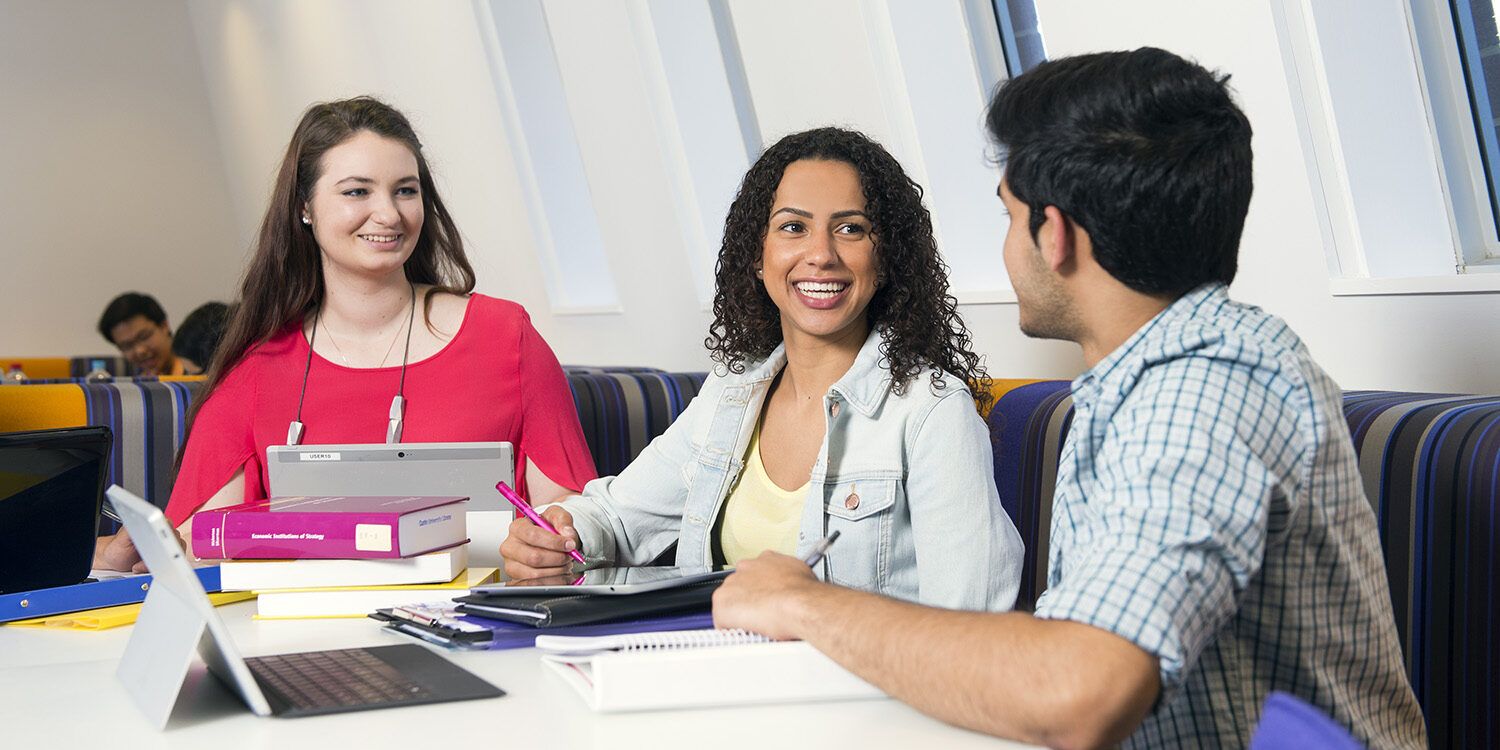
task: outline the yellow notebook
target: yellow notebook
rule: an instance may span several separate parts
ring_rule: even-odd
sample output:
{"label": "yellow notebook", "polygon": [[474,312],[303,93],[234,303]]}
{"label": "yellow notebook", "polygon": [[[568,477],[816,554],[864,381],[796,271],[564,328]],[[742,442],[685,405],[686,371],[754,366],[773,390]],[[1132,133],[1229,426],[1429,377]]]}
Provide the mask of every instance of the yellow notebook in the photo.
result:
{"label": "yellow notebook", "polygon": [[499,571],[495,568],[469,568],[450,581],[441,583],[296,589],[270,589],[257,591],[257,619],[357,618],[366,616],[377,609],[414,604],[448,601],[472,587],[493,581]]}
{"label": "yellow notebook", "polygon": [[[135,623],[143,604],[135,603],[62,614],[52,615],[25,620],[14,621],[5,625],[13,627],[53,628],[79,630],[102,630]],[[207,594],[211,602],[215,606],[247,600],[255,597],[252,592],[224,592]]]}

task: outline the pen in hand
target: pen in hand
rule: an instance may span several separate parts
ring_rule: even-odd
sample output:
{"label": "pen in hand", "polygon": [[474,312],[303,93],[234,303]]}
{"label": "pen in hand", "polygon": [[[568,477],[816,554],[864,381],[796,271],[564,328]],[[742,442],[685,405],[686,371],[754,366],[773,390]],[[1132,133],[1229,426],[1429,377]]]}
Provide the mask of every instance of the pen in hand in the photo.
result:
{"label": "pen in hand", "polygon": [[823,558],[827,551],[837,539],[841,531],[835,530],[828,536],[822,539],[814,545],[808,556],[803,560],[808,567],[813,567]]}
{"label": "pen in hand", "polygon": [[[503,480],[496,483],[496,490],[533,523],[546,531],[556,535],[561,536],[560,532],[549,522],[532,508],[530,504],[511,489]],[[586,560],[577,549],[567,551],[568,555],[578,563],[585,564]]]}

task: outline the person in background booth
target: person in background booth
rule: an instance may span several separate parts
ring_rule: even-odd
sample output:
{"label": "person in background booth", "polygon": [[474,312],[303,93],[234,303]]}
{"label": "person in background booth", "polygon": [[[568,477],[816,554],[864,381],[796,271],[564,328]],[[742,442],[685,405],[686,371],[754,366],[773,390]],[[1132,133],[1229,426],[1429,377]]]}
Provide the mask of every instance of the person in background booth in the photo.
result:
{"label": "person in background booth", "polygon": [[[190,418],[189,433],[166,514],[186,534],[194,512],[267,497],[266,447],[287,444],[380,443],[387,439],[394,395],[405,398],[403,442],[509,441],[515,445],[518,491],[540,504],[579,490],[596,472],[563,371],[521,305],[471,292],[476,281],[456,225],[440,197],[416,134],[403,114],[377,99],[362,97],[313,105],[305,112],[285,152],[233,318]],[[118,539],[107,548],[109,568],[132,563],[128,539]]]}
{"label": "person in background booth", "polygon": [[140,375],[153,376],[186,374],[183,365],[172,352],[173,333],[164,310],[154,297],[136,292],[127,292],[116,297],[107,305],[98,322],[97,329],[102,336],[119,350]]}
{"label": "person in background booth", "polygon": [[207,370],[223,337],[231,311],[230,306],[220,302],[208,302],[193,310],[182,322],[172,340],[172,350],[182,364],[186,374],[202,374]]}
{"label": "person in background booth", "polygon": [[919,188],[885,149],[858,132],[823,127],[787,136],[769,148],[748,171],[728,214],[718,263],[713,323],[706,343],[719,366],[683,414],[618,476],[591,481],[582,494],[543,511],[562,536],[547,533],[520,518],[501,547],[509,575],[519,578],[561,574],[571,550],[624,565],[648,563],[676,543],[677,565],[737,564],[768,549],[787,554],[807,549],[834,530],[842,534],[816,569],[830,581],[948,608],[1009,609],[1018,592],[1022,554],[1021,538],[997,498],[988,433],[967,385],[984,376],[959,317]]}
{"label": "person in background booth", "polygon": [[1002,252],[1019,304],[1022,333],[1079,343],[1089,369],[1071,383],[1075,409],[1056,473],[1046,588],[1031,613],[948,613],[821,583],[797,559],[770,554],[748,561],[714,593],[714,624],[807,642],[892,695],[948,722],[1049,747],[1235,748],[1247,746],[1268,692],[1290,691],[1327,713],[1371,748],[1425,748],[1423,717],[1404,669],[1375,516],[1366,497],[1338,388],[1291,329],[1277,317],[1228,297],[1252,190],[1251,126],[1221,76],[1159,48],[1054,59],[1002,85],[989,106],[987,126],[1005,156],[998,196],[1011,221]]}

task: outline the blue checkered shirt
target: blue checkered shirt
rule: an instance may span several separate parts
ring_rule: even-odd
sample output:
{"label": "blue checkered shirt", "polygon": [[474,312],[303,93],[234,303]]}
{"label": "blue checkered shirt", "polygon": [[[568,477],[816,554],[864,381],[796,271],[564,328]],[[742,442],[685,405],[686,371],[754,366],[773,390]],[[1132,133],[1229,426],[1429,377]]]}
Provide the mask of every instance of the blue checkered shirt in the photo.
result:
{"label": "blue checkered shirt", "polygon": [[1048,588],[1036,604],[1037,617],[1075,621],[1116,633],[1158,658],[1163,693],[1127,747],[1246,747],[1266,696],[1273,688],[1294,693],[1322,709],[1372,748],[1425,748],[1424,721],[1403,668],[1375,518],[1363,491],[1338,387],[1312,360],[1298,337],[1278,318],[1228,299],[1224,285],[1203,286],[1177,300],[1072,385],[1076,414],[1062,450],[1053,509]]}

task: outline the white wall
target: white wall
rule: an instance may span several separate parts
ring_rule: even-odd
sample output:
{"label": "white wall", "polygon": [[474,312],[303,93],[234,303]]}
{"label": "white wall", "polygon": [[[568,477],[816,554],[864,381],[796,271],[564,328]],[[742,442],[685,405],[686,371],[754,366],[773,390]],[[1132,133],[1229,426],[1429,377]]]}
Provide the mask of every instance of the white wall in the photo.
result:
{"label": "white wall", "polygon": [[1231,294],[1281,315],[1300,333],[1316,357],[1344,387],[1500,393],[1500,294],[1340,297],[1330,295],[1328,272],[1274,24],[1269,2],[1138,0],[1123,4],[1109,0],[1045,0],[1038,7],[1049,56],[1151,45],[1166,48],[1232,75],[1231,83],[1255,130],[1255,189],[1240,257],[1240,273]]}
{"label": "white wall", "polygon": [[0,0],[0,224],[4,229],[0,283],[0,356],[50,356],[108,352],[114,349],[95,332],[98,316],[112,296],[131,289],[154,293],[175,322],[205,300],[228,296],[242,259],[242,248],[232,224],[226,185],[186,7],[179,2],[100,3]]}
{"label": "white wall", "polygon": [[[641,63],[628,2],[573,0],[558,10],[552,33],[603,239],[620,297],[619,314],[554,314],[547,296],[484,41],[470,1],[331,0],[191,3],[136,6],[129,15],[91,4],[92,15],[36,11],[40,3],[14,4],[40,19],[0,26],[0,86],[6,86],[5,107],[50,110],[0,131],[5,173],[47,181],[46,192],[6,180],[0,212],[25,208],[28,240],[12,247],[79,248],[22,278],[57,278],[83,265],[115,262],[97,283],[109,290],[156,279],[174,288],[230,286],[261,214],[273,172],[300,111],[314,101],[372,92],[411,115],[479,273],[479,290],[523,302],[564,362],[646,364],[676,369],[702,369],[708,362],[700,345],[709,319],[691,288],[688,252],[670,187],[673,163],[663,156],[651,106],[652,71]],[[1233,85],[1256,130],[1257,181],[1234,295],[1285,316],[1345,387],[1500,392],[1500,294],[1333,298],[1272,18],[1267,3],[1082,0],[1040,0],[1043,33],[1051,55],[1157,44],[1233,74]],[[853,125],[881,138],[919,174],[925,172],[906,117],[882,85],[891,57],[866,30],[877,0],[821,0],[817,3],[730,1],[760,130],[767,139],[823,119]],[[973,304],[962,308],[994,375],[1006,377],[1074,375],[1082,365],[1075,346],[1029,340],[1017,332],[1014,304]],[[57,286],[42,294],[12,275],[0,279],[6,297],[25,291],[35,308],[51,310],[63,290],[79,290],[79,318],[27,347],[39,352],[95,349],[89,331],[105,291]],[[69,117],[102,95],[144,124],[129,129],[131,153],[117,154],[121,134]],[[51,173],[85,174],[102,153],[112,157],[109,186],[80,192]],[[194,90],[201,73],[210,107],[163,101],[165,87]],[[64,128],[70,137],[44,157],[31,153]],[[207,245],[228,248],[231,269],[199,252]],[[165,300],[178,316],[197,298],[183,293]],[[125,177],[162,175],[163,165],[173,170],[145,190]],[[211,219],[184,228],[180,205]],[[222,152],[215,154],[203,111],[210,111]],[[98,228],[85,243],[55,241]],[[78,55],[108,70],[76,69]],[[106,230],[128,218],[128,238]],[[778,49],[810,58],[790,66]],[[16,81],[31,81],[19,97],[9,95]],[[57,40],[77,40],[82,50],[63,50]],[[228,181],[227,197],[219,185],[220,163]],[[132,95],[150,101],[131,110]],[[59,334],[80,328],[76,342]]]}
{"label": "white wall", "polygon": [[373,93],[403,110],[414,122],[444,199],[455,217],[478,275],[478,291],[520,301],[564,363],[644,363],[675,369],[705,369],[708,361],[700,345],[708,322],[681,267],[685,264],[681,236],[661,229],[675,225],[664,172],[637,64],[622,3],[593,2],[597,33],[568,49],[601,62],[585,77],[566,64],[562,71],[623,314],[552,315],[503,119],[472,3],[463,0],[414,3],[397,1],[229,2],[190,5],[232,182],[240,237],[248,241],[263,212],[273,173],[301,111],[312,102]]}
{"label": "white wall", "polygon": [[[299,114],[310,102],[367,93],[383,97],[412,116],[479,275],[479,291],[521,301],[565,363],[650,364],[673,369],[705,369],[709,362],[701,344],[711,317],[694,296],[689,273],[691,257],[679,226],[669,173],[674,166],[661,150],[650,103],[650,66],[642,64],[631,27],[631,4],[605,1],[546,3],[554,48],[620,301],[620,312],[582,315],[554,311],[548,299],[517,170],[473,4],[463,0],[424,3],[331,1],[316,3],[231,1],[190,5],[223,145],[242,239],[248,241],[262,209],[272,173]],[[878,89],[879,73],[869,61],[859,0],[836,0],[805,8],[800,3],[731,3],[762,133],[771,140],[791,130],[829,121],[861,128],[890,144],[899,157],[921,165],[914,155],[902,153],[912,139],[891,137],[903,124]],[[1069,375],[1078,369],[1078,354],[1066,345],[1025,340],[1015,331],[1014,309],[1004,307],[978,311],[1002,322],[979,333],[997,375]],[[808,81],[809,67],[786,67],[774,50],[792,48],[798,39],[809,45],[824,44],[823,62],[842,61]],[[841,71],[851,83],[836,91],[829,85],[827,73]],[[849,34],[827,34],[852,19],[855,25]],[[788,11],[804,17],[802,24],[784,24]],[[806,38],[786,36],[799,27]],[[390,29],[402,30],[393,44]]]}

